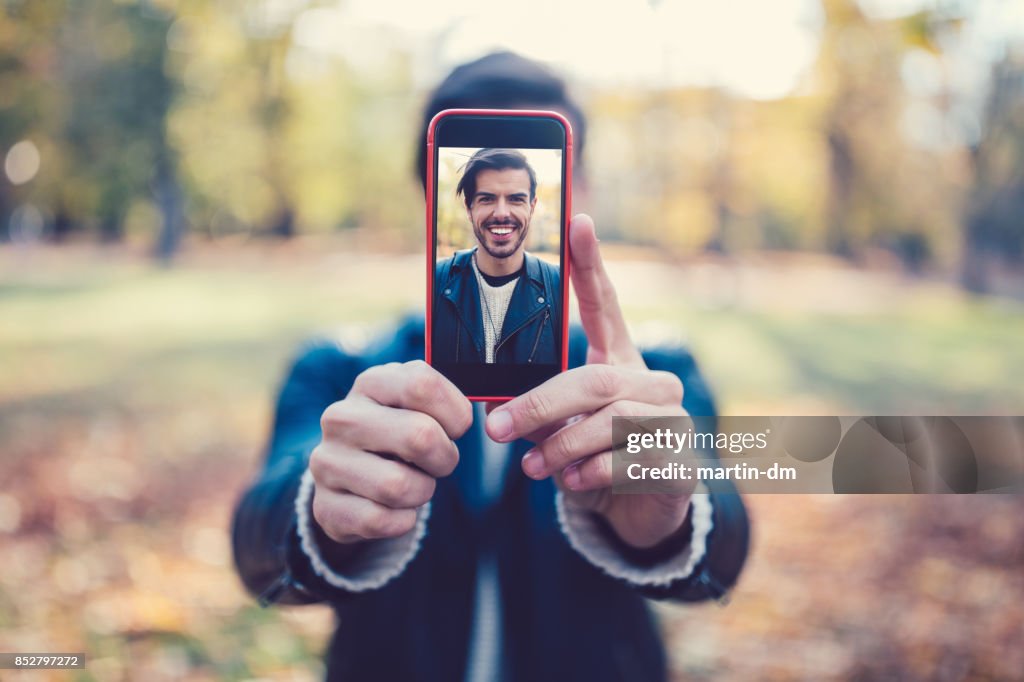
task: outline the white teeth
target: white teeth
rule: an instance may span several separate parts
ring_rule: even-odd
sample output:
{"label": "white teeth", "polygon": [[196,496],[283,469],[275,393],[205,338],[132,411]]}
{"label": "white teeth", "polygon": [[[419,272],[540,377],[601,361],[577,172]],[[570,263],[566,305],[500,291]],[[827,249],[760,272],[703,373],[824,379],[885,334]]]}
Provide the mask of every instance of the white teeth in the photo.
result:
{"label": "white teeth", "polygon": [[498,235],[506,235],[512,233],[512,228],[502,227],[491,228],[492,233]]}

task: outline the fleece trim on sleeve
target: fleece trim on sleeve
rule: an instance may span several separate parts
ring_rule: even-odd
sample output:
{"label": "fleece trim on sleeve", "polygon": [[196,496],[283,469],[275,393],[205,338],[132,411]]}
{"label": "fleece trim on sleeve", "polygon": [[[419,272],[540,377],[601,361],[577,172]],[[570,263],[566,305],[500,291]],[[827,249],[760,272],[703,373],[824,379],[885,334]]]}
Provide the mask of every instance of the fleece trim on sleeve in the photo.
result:
{"label": "fleece trim on sleeve", "polygon": [[691,513],[693,532],[689,545],[676,555],[653,567],[640,567],[629,562],[611,545],[598,526],[591,512],[566,502],[564,494],[560,491],[556,495],[556,509],[559,524],[570,545],[591,563],[613,577],[627,581],[637,586],[666,586],[674,582],[691,576],[706,552],[708,537],[713,527],[711,498],[701,483],[691,498]]}
{"label": "fleece trim on sleeve", "polygon": [[401,574],[416,555],[426,534],[426,526],[430,513],[430,502],[417,509],[417,522],[413,529],[399,537],[372,541],[354,557],[343,573],[329,566],[321,552],[315,537],[311,507],[315,484],[308,468],[303,475],[295,502],[295,509],[298,519],[297,530],[302,550],[310,560],[314,572],[332,586],[354,592],[360,592],[380,588]]}

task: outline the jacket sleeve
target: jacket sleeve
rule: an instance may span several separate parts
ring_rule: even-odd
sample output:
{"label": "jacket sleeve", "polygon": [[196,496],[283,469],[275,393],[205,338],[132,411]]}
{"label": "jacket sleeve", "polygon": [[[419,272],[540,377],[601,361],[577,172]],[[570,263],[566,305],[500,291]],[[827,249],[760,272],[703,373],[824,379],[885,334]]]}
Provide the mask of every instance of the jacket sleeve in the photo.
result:
{"label": "jacket sleeve", "polygon": [[[665,585],[645,587],[641,590],[647,597],[692,602],[714,599],[724,601],[728,592],[737,582],[749,552],[750,534],[749,518],[741,496],[733,483],[725,480],[711,480],[703,482],[710,511],[710,526],[704,539],[704,553],[690,575]],[[683,407],[702,427],[711,428],[715,423],[716,408],[710,391],[691,354],[681,348],[654,350],[644,355],[650,369],[670,371],[680,378],[684,387]],[[694,520],[691,526],[694,533],[700,530],[696,515],[700,507],[691,504]],[[713,452],[710,457],[717,459]]]}
{"label": "jacket sleeve", "polygon": [[663,586],[644,587],[645,595],[657,599],[667,599],[690,602],[714,599],[725,602],[727,594],[737,583],[749,550],[749,520],[741,497],[731,481],[706,481],[711,511],[711,526],[706,538],[704,555],[690,576]]}
{"label": "jacket sleeve", "polygon": [[314,572],[310,557],[302,550],[297,529],[296,501],[310,454],[321,439],[320,417],[327,406],[345,396],[362,368],[360,360],[344,353],[332,343],[310,347],[294,363],[280,392],[275,411],[272,435],[262,468],[255,482],[244,492],[235,509],[232,526],[232,544],[236,568],[245,587],[265,605],[272,602],[305,603],[344,597],[345,591],[330,585]]}
{"label": "jacket sleeve", "polygon": [[[652,550],[635,550],[621,541],[603,518],[581,509],[573,509],[559,493],[556,500],[559,523],[571,545],[590,562],[613,577],[625,581],[646,597],[691,602],[713,599],[724,600],[727,593],[736,583],[745,561],[749,545],[749,522],[742,499],[731,481],[712,481],[701,483],[691,502],[690,511],[679,533]],[[714,425],[714,406],[710,393],[691,356],[680,348],[645,353],[645,359],[651,369],[670,371],[680,377],[684,386],[683,406],[705,429]]]}

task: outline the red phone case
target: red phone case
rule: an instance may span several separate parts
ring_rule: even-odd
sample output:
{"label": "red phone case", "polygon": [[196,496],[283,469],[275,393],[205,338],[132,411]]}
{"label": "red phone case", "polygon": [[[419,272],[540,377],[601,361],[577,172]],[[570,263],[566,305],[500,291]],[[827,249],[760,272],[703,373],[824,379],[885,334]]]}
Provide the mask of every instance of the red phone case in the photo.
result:
{"label": "red phone case", "polygon": [[[564,181],[565,207],[562,229],[565,237],[562,241],[562,260],[564,264],[562,275],[562,327],[560,372],[566,371],[568,363],[568,296],[571,261],[568,227],[571,214],[573,145],[571,124],[564,116],[555,111],[533,110],[450,109],[440,112],[434,116],[429,125],[427,135],[426,176],[427,180],[426,195],[426,288],[427,294],[425,340],[425,358],[427,363],[432,365],[432,347],[433,280],[435,269],[433,247],[435,230],[434,215],[435,179],[434,174],[434,142],[436,126],[444,118],[454,115],[474,115],[520,117],[539,117],[555,119],[563,125],[566,131],[565,165],[566,169]],[[472,402],[503,402],[511,400],[517,396],[466,396]]]}

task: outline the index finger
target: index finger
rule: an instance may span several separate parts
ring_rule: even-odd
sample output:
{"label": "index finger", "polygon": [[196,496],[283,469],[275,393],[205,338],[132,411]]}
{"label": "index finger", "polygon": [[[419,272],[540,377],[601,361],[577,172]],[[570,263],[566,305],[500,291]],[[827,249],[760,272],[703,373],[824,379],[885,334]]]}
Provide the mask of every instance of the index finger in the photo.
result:
{"label": "index finger", "polygon": [[682,386],[678,378],[669,372],[644,370],[628,367],[600,364],[589,364],[557,375],[537,387],[494,409],[487,418],[486,431],[491,438],[499,442],[510,441],[535,432],[549,425],[582,414],[590,413],[618,400],[631,400],[651,404],[679,404],[682,396]]}
{"label": "index finger", "polygon": [[620,307],[615,289],[604,267],[593,221],[587,214],[577,214],[570,223],[570,238],[572,265],[570,273],[574,291],[579,305],[581,321],[587,336],[592,361],[614,364],[643,364],[640,356],[632,342]]}
{"label": "index finger", "polygon": [[451,439],[455,440],[464,434],[472,424],[473,412],[471,403],[450,380],[421,359],[402,364],[392,363],[371,368],[358,376],[353,387],[354,391],[382,405],[421,412],[435,419]]}

